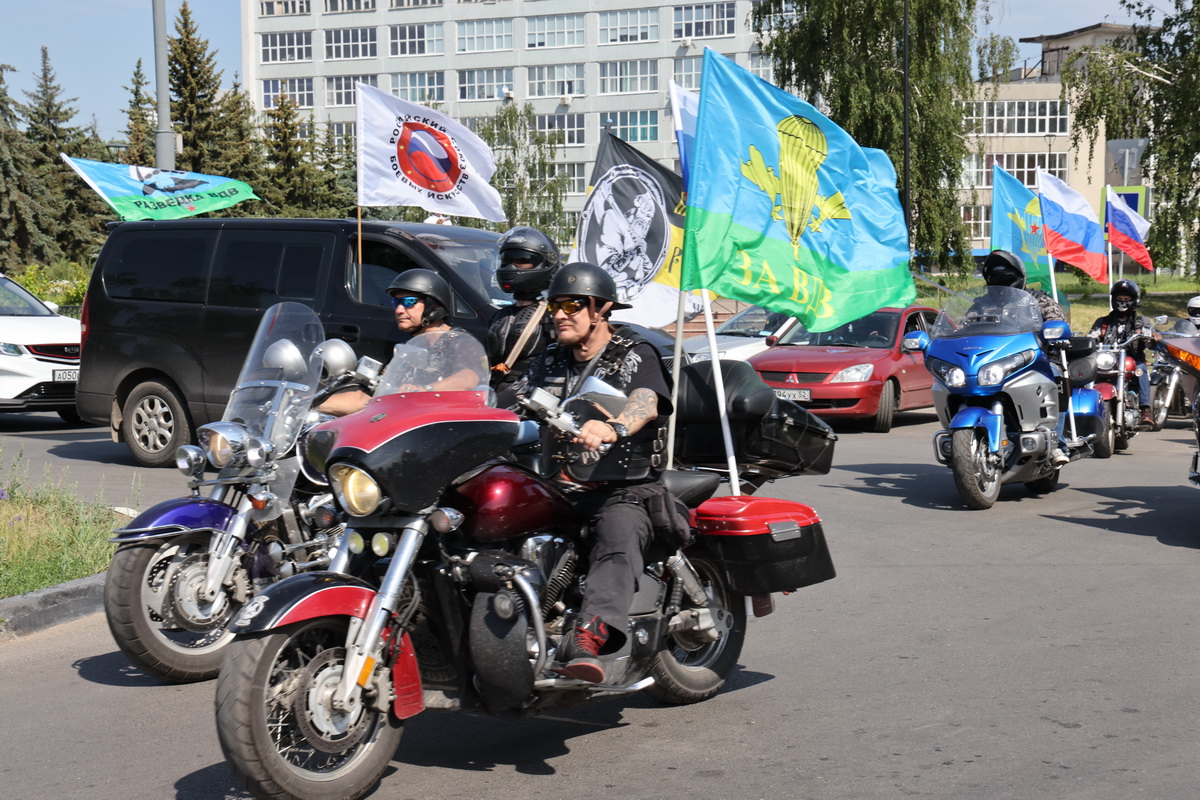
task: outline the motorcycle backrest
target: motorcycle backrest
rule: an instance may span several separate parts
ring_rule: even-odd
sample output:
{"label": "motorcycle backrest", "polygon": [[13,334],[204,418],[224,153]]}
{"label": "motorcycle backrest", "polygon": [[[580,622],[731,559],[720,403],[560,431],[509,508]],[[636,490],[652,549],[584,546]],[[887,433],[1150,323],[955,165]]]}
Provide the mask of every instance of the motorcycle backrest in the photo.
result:
{"label": "motorcycle backrest", "polygon": [[714,422],[719,416],[713,378],[713,364],[720,364],[724,381],[726,408],[730,419],[757,421],[770,412],[775,398],[773,391],[765,384],[751,365],[743,361],[724,360],[695,362],[681,367],[678,406],[675,413],[677,424]]}

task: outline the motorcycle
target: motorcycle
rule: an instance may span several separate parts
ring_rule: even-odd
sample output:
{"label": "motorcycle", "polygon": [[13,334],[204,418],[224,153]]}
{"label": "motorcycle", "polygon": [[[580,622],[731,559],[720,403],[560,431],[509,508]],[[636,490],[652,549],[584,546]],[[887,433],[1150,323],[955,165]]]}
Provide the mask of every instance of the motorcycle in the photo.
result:
{"label": "motorcycle", "polygon": [[[162,502],[145,511],[111,536],[117,547],[106,575],[104,605],[108,626],[120,650],[145,672],[167,682],[189,682],[214,678],[232,636],[227,625],[245,602],[269,583],[295,573],[326,566],[344,526],[334,520],[332,497],[322,475],[302,474],[297,442],[315,399],[324,366],[327,392],[353,381],[368,381],[380,365],[366,358],[356,370],[353,351],[340,340],[320,341],[323,326],[310,307],[284,302],[267,310],[221,421],[199,427],[199,446],[180,447],[176,463],[187,477],[191,495]],[[206,462],[218,471],[215,478],[205,479]]]}
{"label": "motorcycle", "polygon": [[1043,322],[1037,302],[1028,293],[1011,287],[990,286],[980,298],[953,296],[942,310],[929,334],[921,331],[908,334],[901,345],[908,351],[924,350],[926,367],[935,378],[932,392],[935,409],[944,429],[934,434],[934,452],[938,462],[951,468],[958,493],[968,508],[988,509],[996,502],[1002,484],[1022,483],[1035,494],[1054,492],[1061,473],[1053,452],[1059,447],[1071,462],[1093,454],[1092,442],[1106,439],[1108,420],[1095,389],[1085,386],[1095,378],[1095,343],[1088,337],[1071,337],[1068,324],[1058,321]]}
{"label": "motorcycle", "polygon": [[[668,470],[664,481],[690,512],[694,541],[681,551],[656,542],[638,582],[625,641],[619,651],[603,656],[608,680],[603,686],[566,678],[551,671],[557,648],[576,620],[586,578],[585,522],[547,476],[584,454],[568,450],[543,457],[515,457],[542,438],[542,424],[490,406],[488,391],[384,393],[382,386],[364,411],[316,427],[307,454],[328,476],[339,507],[348,517],[348,530],[328,570],[301,574],[269,586],[244,607],[231,627],[236,633],[217,681],[216,718],[220,744],[237,777],[256,797],[358,798],[372,789],[396,752],[404,721],[425,710],[480,711],[508,717],[534,714],[597,698],[646,691],[665,703],[695,703],[709,698],[723,686],[742,652],[748,614],[763,616],[774,609],[771,593],[794,590],[835,577],[819,516],[808,505],[758,496],[713,497],[722,478],[716,472]],[[730,387],[735,431],[748,432],[756,414],[759,434],[739,438],[740,458],[754,478],[828,470],[835,437],[799,406],[782,408],[748,366],[756,385],[734,381]],[[613,389],[591,377],[561,408],[542,402],[541,419],[561,427],[582,408],[613,408]],[[707,363],[685,367],[680,392],[711,393],[710,384],[690,372]],[[686,412],[708,408],[707,401],[680,400],[681,423],[703,425]],[[396,384],[387,374],[397,368],[397,353],[380,383]]]}
{"label": "motorcycle", "polygon": [[1114,452],[1128,449],[1130,441],[1140,430],[1141,417],[1136,378],[1141,374],[1141,369],[1126,351],[1143,336],[1136,333],[1124,341],[1110,344],[1099,343],[1096,354],[1097,376],[1093,386],[1099,393],[1109,421],[1106,436],[1095,443],[1096,457],[1103,458],[1110,457]]}
{"label": "motorcycle", "polygon": [[[1159,358],[1168,361],[1185,374],[1195,388],[1190,403],[1192,410],[1192,425],[1197,441],[1198,448],[1200,445],[1200,337],[1185,337],[1163,338],[1155,343]],[[1192,455],[1189,473],[1189,482],[1200,486],[1200,448]]]}
{"label": "motorcycle", "polygon": [[1156,358],[1151,368],[1151,401],[1154,429],[1161,429],[1171,417],[1191,417],[1193,413],[1192,399],[1196,391],[1196,378],[1182,367],[1166,345],[1165,340],[1183,338],[1196,338],[1200,332],[1189,320],[1181,319],[1172,323],[1165,315],[1155,318],[1155,328],[1161,339],[1154,342]]}

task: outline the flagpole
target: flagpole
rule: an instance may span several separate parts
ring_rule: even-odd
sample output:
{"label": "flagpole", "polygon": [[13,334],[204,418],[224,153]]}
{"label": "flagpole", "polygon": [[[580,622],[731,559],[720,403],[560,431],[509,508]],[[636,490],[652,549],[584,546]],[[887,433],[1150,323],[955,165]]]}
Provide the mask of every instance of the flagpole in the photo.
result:
{"label": "flagpole", "polygon": [[720,363],[718,346],[715,337],[715,331],[710,300],[707,291],[702,291],[702,302],[705,320],[706,333],[710,354],[710,362],[713,366],[713,385],[716,393],[717,407],[730,477],[731,494],[737,496],[741,494],[738,474],[727,410],[723,374]]}
{"label": "flagpole", "polygon": [[[671,396],[672,408],[677,408],[682,357],[682,343],[686,304],[686,296],[681,287],[679,291],[672,369],[672,379]],[[674,446],[677,414],[672,413],[668,421],[667,456],[666,470],[673,469]]]}
{"label": "flagpole", "polygon": [[[361,271],[362,259],[362,249],[363,245],[362,226],[362,208],[360,204],[359,206],[356,206],[357,212],[357,262]],[[358,284],[361,286],[361,277]]]}

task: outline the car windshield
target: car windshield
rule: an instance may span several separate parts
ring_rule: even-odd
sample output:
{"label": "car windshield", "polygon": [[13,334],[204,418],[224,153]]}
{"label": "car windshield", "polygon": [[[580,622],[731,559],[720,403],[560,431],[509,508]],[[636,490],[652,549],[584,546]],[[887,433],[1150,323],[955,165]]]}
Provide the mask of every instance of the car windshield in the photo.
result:
{"label": "car windshield", "polygon": [[497,246],[498,239],[476,239],[463,234],[460,238],[452,238],[441,233],[423,232],[416,237],[436,252],[451,268],[458,275],[464,279],[482,295],[488,298],[492,305],[499,306],[511,304],[514,297],[501,289],[496,278],[496,271],[499,265],[499,258]]}
{"label": "car windshield", "polygon": [[895,343],[900,313],[893,311],[878,311],[828,331],[822,332],[810,332],[799,322],[781,338],[780,344],[799,346],[841,346],[883,349],[891,348]]}
{"label": "car windshield", "polygon": [[728,320],[718,327],[715,332],[720,335],[746,337],[765,338],[775,333],[788,319],[788,315],[780,312],[773,312],[758,306],[750,306],[738,312]]}
{"label": "car windshield", "polygon": [[55,316],[50,310],[25,289],[10,279],[1,279],[0,284],[0,315],[7,316]]}

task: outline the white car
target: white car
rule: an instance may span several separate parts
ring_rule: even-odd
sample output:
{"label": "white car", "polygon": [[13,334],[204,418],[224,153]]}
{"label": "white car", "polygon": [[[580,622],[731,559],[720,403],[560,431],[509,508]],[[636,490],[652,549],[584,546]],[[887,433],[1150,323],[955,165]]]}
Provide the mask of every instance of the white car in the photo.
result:
{"label": "white car", "polygon": [[65,421],[76,423],[80,421],[75,409],[75,389],[79,374],[81,343],[81,324],[78,320],[57,314],[57,305],[43,302],[11,279],[0,275],[0,412],[37,411],[56,411]]}
{"label": "white car", "polygon": [[[780,312],[773,312],[755,305],[743,309],[715,329],[719,359],[738,360],[747,360],[752,356],[765,350],[794,325],[797,319]],[[711,358],[706,335],[702,334],[688,339],[683,344],[684,351],[690,354],[693,361],[707,360]]]}

